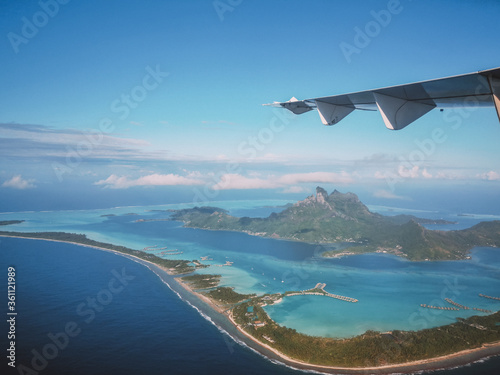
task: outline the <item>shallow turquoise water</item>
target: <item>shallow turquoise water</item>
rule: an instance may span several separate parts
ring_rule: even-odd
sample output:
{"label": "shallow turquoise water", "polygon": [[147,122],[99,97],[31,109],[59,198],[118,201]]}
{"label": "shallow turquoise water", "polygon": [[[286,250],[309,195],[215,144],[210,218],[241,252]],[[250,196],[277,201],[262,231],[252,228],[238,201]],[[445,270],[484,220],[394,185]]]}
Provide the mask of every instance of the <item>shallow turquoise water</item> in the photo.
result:
{"label": "shallow turquoise water", "polygon": [[[160,254],[163,250],[149,250],[157,255],[170,258],[191,260],[206,257],[204,263],[211,266],[197,272],[222,274],[221,284],[234,287],[239,293],[273,293],[313,288],[318,282],[327,283],[325,291],[358,299],[358,304],[320,296],[301,296],[289,297],[279,304],[265,307],[270,316],[279,323],[307,334],[335,337],[349,337],[370,330],[386,331],[394,329],[413,330],[451,323],[458,317],[466,317],[482,313],[472,310],[451,311],[424,309],[419,304],[451,306],[442,299],[449,298],[463,305],[496,311],[500,309],[500,302],[479,297],[478,293],[500,296],[500,250],[482,248],[473,250],[471,260],[446,262],[411,262],[386,254],[368,254],[336,259],[321,258],[319,254],[330,247],[287,241],[261,238],[235,232],[207,231],[182,227],[181,223],[162,220],[168,218],[169,212],[155,211],[190,207],[186,204],[160,206],[128,207],[94,210],[35,212],[0,214],[0,220],[23,219],[27,221],[4,229],[19,231],[63,231],[86,234],[94,240],[113,243],[137,249],[153,246],[175,250],[177,255]],[[278,212],[285,201],[227,201],[212,203],[233,213],[248,216],[266,216],[274,210]],[[471,217],[463,217],[461,223],[462,227],[470,223]],[[159,221],[136,222],[138,219],[154,219]],[[232,267],[221,266],[227,261],[233,262]],[[450,220],[457,220],[457,215],[449,214]]]}

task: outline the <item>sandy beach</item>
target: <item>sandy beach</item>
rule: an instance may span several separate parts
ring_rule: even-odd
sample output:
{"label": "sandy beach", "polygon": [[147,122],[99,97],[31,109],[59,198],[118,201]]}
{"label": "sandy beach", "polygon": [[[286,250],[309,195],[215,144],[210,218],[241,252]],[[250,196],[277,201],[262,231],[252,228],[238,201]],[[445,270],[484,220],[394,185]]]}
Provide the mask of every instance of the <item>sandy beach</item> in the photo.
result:
{"label": "sandy beach", "polygon": [[161,277],[155,270],[165,273],[182,288],[202,301],[217,313],[227,318],[227,319],[245,339],[246,343],[251,347],[263,355],[269,358],[269,352],[274,354],[280,361],[294,368],[305,370],[315,370],[325,373],[342,374],[379,374],[406,373],[424,370],[432,370],[462,366],[480,359],[500,354],[500,341],[486,344],[478,348],[470,349],[438,357],[403,363],[372,367],[358,367],[354,368],[344,367],[328,366],[306,363],[287,356],[269,345],[258,340],[248,333],[235,322],[230,311],[228,312],[220,306],[207,297],[195,291],[188,285],[180,280],[181,275],[175,275],[168,269],[151,262],[132,255],[101,247],[74,242],[39,238],[33,238],[0,234],[0,237],[5,237],[68,243],[75,245],[114,253],[128,258],[144,265]]}

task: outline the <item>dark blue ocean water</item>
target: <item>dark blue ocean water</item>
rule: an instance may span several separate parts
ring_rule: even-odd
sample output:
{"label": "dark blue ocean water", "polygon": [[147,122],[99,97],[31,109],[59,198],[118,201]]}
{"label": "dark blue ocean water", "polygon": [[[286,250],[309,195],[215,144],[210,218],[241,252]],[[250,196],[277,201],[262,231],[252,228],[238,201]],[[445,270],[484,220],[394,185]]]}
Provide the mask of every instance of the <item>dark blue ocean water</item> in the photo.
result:
{"label": "dark blue ocean water", "polygon": [[[6,314],[6,282],[8,265],[16,267],[16,364],[32,369],[38,366],[40,374],[295,374],[303,373],[271,362],[245,347],[235,343],[189,305],[184,302],[161,281],[158,276],[142,265],[118,255],[70,244],[6,238],[0,238],[0,272],[4,272],[0,292],[5,306],[2,310]],[[500,367],[499,357],[461,368],[435,372],[442,375],[459,374],[497,374]],[[7,359],[2,355],[1,374],[19,373],[7,366]],[[73,336],[63,341],[61,333],[69,323],[73,328]],[[6,319],[2,319],[2,352],[6,352]],[[49,334],[59,336],[61,349],[52,344]],[[39,358],[33,362],[36,352],[51,358],[45,362]]]}
{"label": "dark blue ocean water", "polygon": [[[118,255],[88,248],[61,243],[1,238],[0,264],[6,280],[8,266],[15,266],[17,287],[16,363],[33,369],[34,350],[51,358],[46,364],[38,358],[34,366],[45,367],[39,374],[229,374],[233,373],[260,374],[270,373],[289,374],[297,372],[264,359],[249,349],[235,343],[170,290],[157,276],[144,266]],[[58,349],[56,356],[49,333],[56,335],[64,331],[67,322],[73,322],[78,326],[79,334],[70,338],[63,350]],[[2,355],[1,374],[18,374],[7,366],[7,360]],[[2,318],[2,352],[7,350],[6,336],[7,327]],[[125,279],[126,285],[109,281],[117,278],[113,270]],[[7,306],[5,282],[0,292]],[[111,293],[121,286],[123,290]]]}

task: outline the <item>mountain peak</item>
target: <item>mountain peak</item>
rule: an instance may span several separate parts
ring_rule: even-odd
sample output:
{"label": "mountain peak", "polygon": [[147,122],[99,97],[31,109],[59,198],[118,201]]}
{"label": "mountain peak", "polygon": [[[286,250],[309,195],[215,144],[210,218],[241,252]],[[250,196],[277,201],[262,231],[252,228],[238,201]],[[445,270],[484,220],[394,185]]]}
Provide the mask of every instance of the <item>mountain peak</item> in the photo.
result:
{"label": "mountain peak", "polygon": [[335,189],[330,195],[330,197],[334,199],[338,199],[351,200],[355,202],[360,202],[360,201],[357,195],[351,192],[346,193],[342,193]]}
{"label": "mountain peak", "polygon": [[316,202],[322,204],[328,204],[327,201],[329,196],[328,195],[327,191],[321,187],[318,186],[316,189]]}

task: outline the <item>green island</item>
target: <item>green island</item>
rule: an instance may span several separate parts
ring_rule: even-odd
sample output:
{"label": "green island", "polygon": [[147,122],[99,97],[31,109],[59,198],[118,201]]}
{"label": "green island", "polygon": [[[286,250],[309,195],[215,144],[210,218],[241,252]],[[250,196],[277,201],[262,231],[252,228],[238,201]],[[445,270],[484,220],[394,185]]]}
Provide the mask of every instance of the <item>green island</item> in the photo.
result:
{"label": "green island", "polygon": [[477,246],[500,247],[500,221],[482,222],[468,229],[444,231],[426,229],[421,224],[439,223],[453,225],[453,223],[440,220],[421,219],[410,215],[386,216],[371,212],[354,193],[341,193],[336,190],[329,195],[323,188],[317,187],[316,194],[296,203],[279,213],[273,213],[267,218],[236,217],[229,215],[226,210],[214,207],[197,207],[190,209],[172,210],[171,220],[183,221],[185,226],[189,227],[213,230],[241,231],[253,235],[314,243],[347,243],[347,247],[340,253],[336,251],[323,252],[323,256],[332,257],[373,252],[391,253],[413,261],[430,260],[451,260],[466,259],[470,249]]}
{"label": "green island", "polygon": [[19,224],[25,221],[23,220],[8,220],[6,221],[0,221],[0,226],[3,226],[15,224]]}
{"label": "green island", "polygon": [[311,295],[328,296],[352,303],[357,303],[356,299],[344,296],[332,295],[324,290],[325,284],[318,283],[315,288],[304,291],[288,291],[284,293],[266,294],[258,296],[240,294],[227,287],[218,287],[214,284],[220,280],[220,275],[192,275],[182,277],[181,281],[188,283],[192,291],[209,298],[221,314],[227,314],[238,327],[259,342],[266,345],[295,360],[309,364],[336,367],[358,368],[402,364],[413,361],[430,359],[480,347],[500,341],[500,311],[486,316],[473,316],[467,319],[457,318],[456,322],[448,325],[416,331],[405,331],[397,330],[386,332],[367,331],[363,334],[350,338],[340,339],[310,336],[278,324],[272,320],[262,306],[281,302],[282,299],[295,295]]}

